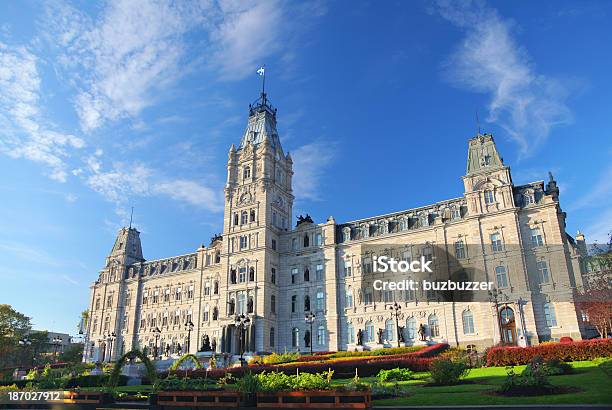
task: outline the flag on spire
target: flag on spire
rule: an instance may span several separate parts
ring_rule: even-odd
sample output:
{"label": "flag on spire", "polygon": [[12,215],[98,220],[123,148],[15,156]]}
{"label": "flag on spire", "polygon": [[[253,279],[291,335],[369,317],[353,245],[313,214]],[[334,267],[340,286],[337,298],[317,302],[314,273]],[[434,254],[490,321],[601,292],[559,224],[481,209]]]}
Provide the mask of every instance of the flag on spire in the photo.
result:
{"label": "flag on spire", "polygon": [[257,72],[260,76],[264,76],[265,74],[265,69],[264,67],[260,67],[257,71]]}

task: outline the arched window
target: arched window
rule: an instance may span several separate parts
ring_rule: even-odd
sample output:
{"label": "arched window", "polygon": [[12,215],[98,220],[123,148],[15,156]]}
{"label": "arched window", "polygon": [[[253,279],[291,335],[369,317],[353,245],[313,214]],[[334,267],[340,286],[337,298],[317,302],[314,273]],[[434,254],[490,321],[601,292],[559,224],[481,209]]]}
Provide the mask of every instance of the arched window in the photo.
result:
{"label": "arched window", "polygon": [[324,346],[325,344],[325,328],[323,325],[319,325],[317,329],[317,345],[320,346]]}
{"label": "arched window", "polygon": [[308,234],[305,234],[303,240],[303,246],[305,247],[309,247],[309,238]]}
{"label": "arched window", "polygon": [[523,201],[524,205],[529,205],[535,203],[533,194],[529,193],[525,193],[523,196]]}
{"label": "arched window", "polygon": [[365,325],[365,341],[368,342],[374,342],[375,338],[374,330],[374,326],[372,322],[368,321]]}
{"label": "arched window", "polygon": [[347,330],[348,338],[348,344],[354,344],[355,342],[355,330],[352,324],[348,324]]}
{"label": "arched window", "polygon": [[216,295],[220,294],[219,293],[219,283],[216,279],[214,282],[213,293]]}
{"label": "arched window", "polygon": [[508,287],[508,279],[506,269],[504,266],[497,266],[495,269],[496,275],[497,287],[500,288],[504,288]]}
{"label": "arched window", "polygon": [[270,328],[269,337],[269,341],[270,347],[274,347],[275,345],[275,328],[273,327]]}
{"label": "arched window", "polygon": [[465,334],[473,334],[475,333],[473,313],[469,310],[464,310],[462,314],[463,332]]}
{"label": "arched window", "polygon": [[304,298],[304,311],[310,311],[310,299],[309,295],[306,295]]}
{"label": "arched window", "polygon": [[239,224],[239,217],[238,213],[235,213],[234,215],[233,222],[234,226],[240,225]]}
{"label": "arched window", "polygon": [[386,340],[391,341],[395,340],[395,327],[394,322],[392,319],[388,319],[385,323],[385,336]]}
{"label": "arched window", "polygon": [[430,336],[433,338],[435,337],[439,337],[440,333],[439,332],[439,325],[437,315],[433,314],[429,316],[428,320],[428,324],[430,332]]}
{"label": "arched window", "polygon": [[212,319],[213,320],[215,321],[218,320],[218,308],[216,306],[213,308]]}
{"label": "arched window", "polygon": [[557,326],[556,314],[554,306],[551,302],[548,302],[544,304],[544,310],[546,322],[548,327],[553,327]]}
{"label": "arched window", "polygon": [[292,347],[297,348],[299,347],[299,329],[296,327],[292,329]]}
{"label": "arched window", "polygon": [[248,222],[248,215],[246,211],[242,211],[241,214],[241,224],[247,224]]}
{"label": "arched window", "polygon": [[503,251],[503,244],[501,236],[498,232],[496,232],[490,235],[490,236],[492,251],[495,252],[499,252]]}
{"label": "arched window", "polygon": [[309,270],[307,267],[304,271],[304,281],[306,281],[306,282],[310,280]]}
{"label": "arched window", "polygon": [[220,251],[216,251],[215,254],[215,263],[220,263],[221,261],[221,255]]}
{"label": "arched window", "polygon": [[406,320],[406,335],[407,339],[415,339],[416,335],[416,319],[412,316]]}

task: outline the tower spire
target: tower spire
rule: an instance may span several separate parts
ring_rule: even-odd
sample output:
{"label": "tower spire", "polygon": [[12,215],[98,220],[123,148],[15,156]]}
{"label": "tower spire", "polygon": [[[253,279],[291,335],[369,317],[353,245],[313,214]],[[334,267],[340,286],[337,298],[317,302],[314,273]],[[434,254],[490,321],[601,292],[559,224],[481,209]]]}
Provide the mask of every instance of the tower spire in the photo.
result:
{"label": "tower spire", "polygon": [[133,212],[134,208],[132,205],[131,209],[130,220],[129,224],[129,228],[130,230],[132,226]]}

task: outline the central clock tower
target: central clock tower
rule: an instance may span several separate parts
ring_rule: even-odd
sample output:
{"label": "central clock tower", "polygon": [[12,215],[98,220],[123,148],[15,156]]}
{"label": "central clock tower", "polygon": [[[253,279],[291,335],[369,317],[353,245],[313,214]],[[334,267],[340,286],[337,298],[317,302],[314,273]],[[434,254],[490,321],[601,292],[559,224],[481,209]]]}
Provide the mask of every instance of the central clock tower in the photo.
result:
{"label": "central clock tower", "polygon": [[[223,332],[222,342],[228,351],[239,352],[240,336],[244,339],[244,351],[249,352],[274,350],[279,332],[276,322],[279,278],[280,268],[279,256],[282,233],[291,228],[293,197],[292,189],[293,163],[290,155],[283,152],[276,126],[276,111],[268,101],[266,94],[262,93],[260,98],[250,107],[248,123],[238,148],[232,145],[228,154],[223,237],[225,252],[222,256],[225,274],[221,284],[227,288],[227,300],[222,319],[226,322]],[[251,321],[247,331],[241,336],[234,324],[235,315],[246,314]]]}

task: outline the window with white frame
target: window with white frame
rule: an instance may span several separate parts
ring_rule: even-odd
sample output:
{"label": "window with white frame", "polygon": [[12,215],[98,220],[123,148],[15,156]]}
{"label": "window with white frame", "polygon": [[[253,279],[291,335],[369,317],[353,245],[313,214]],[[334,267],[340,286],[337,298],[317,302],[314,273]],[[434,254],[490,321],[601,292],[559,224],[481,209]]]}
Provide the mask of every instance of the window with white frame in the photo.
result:
{"label": "window with white frame", "polygon": [[299,346],[299,341],[300,337],[299,336],[299,329],[296,327],[295,326],[292,330],[292,347],[294,348],[298,348]]}
{"label": "window with white frame", "polygon": [[553,304],[551,303],[553,302],[548,302],[544,304],[544,311],[546,322],[548,327],[553,327],[557,326],[557,322],[555,309]]}
{"label": "window with white frame", "polygon": [[523,201],[524,205],[529,205],[535,203],[533,194],[529,193],[525,193],[523,196]]}
{"label": "window with white frame", "polygon": [[394,341],[395,339],[395,325],[393,320],[392,319],[388,319],[385,323],[385,339],[388,341]]}
{"label": "window with white frame", "polygon": [[365,325],[365,336],[366,342],[373,342],[375,341],[375,337],[374,326],[372,322],[368,321]]}
{"label": "window with white frame", "polygon": [[348,324],[347,329],[348,340],[348,344],[354,344],[355,342],[355,330],[353,325],[352,324]]}
{"label": "window with white frame", "polygon": [[322,239],[322,235],[321,233],[317,233],[315,236],[315,245],[317,246],[321,246],[323,243]]}
{"label": "window with white frame", "polygon": [[543,260],[541,260],[536,262],[536,264],[538,272],[539,279],[542,284],[550,283],[550,277],[547,262]]}
{"label": "window with white frame", "polygon": [[323,264],[317,264],[316,266],[315,277],[317,281],[319,281],[323,280]]}
{"label": "window with white frame", "polygon": [[194,292],[194,287],[195,286],[191,285],[188,287],[187,298],[192,300]]}
{"label": "window with white frame", "polygon": [[503,251],[503,244],[502,240],[501,235],[499,232],[495,232],[490,235],[491,245],[493,253],[494,252],[499,252]]}
{"label": "window with white frame", "polygon": [[474,317],[472,311],[468,310],[464,310],[462,314],[463,333],[466,334],[474,334],[475,332],[474,321]]}
{"label": "window with white frame", "polygon": [[318,346],[324,346],[325,344],[325,328],[323,325],[319,325],[317,329],[317,342]]}
{"label": "window with white frame", "polygon": [[292,268],[291,275],[291,282],[292,284],[296,284],[297,282],[297,278],[299,273],[298,272],[298,268]]}
{"label": "window with white frame", "polygon": [[349,286],[346,290],[345,299],[345,307],[348,308],[352,308],[353,306],[353,299],[352,290]]}
{"label": "window with white frame", "polygon": [[417,329],[416,328],[416,320],[414,316],[410,316],[406,321],[406,335],[408,339],[414,340],[416,336]]}
{"label": "window with white frame", "polygon": [[455,242],[455,255],[457,259],[462,259],[466,257],[465,250],[465,245],[463,241],[461,240]]}
{"label": "window with white frame", "polygon": [[429,316],[428,320],[428,324],[430,332],[430,336],[433,338],[434,337],[438,337],[440,336],[438,319],[436,315],[433,314]]}
{"label": "window with white frame", "polygon": [[535,227],[530,229],[531,241],[532,245],[536,247],[541,246],[543,246],[543,238],[539,227]]}
{"label": "window with white frame", "polygon": [[245,166],[243,169],[243,179],[247,179],[251,177],[251,168],[249,166]]}
{"label": "window with white frame", "polygon": [[239,275],[238,277],[239,283],[243,283],[246,282],[247,267],[240,267],[239,270]]}
{"label": "window with white frame", "polygon": [[316,309],[319,311],[323,311],[324,309],[324,293],[322,290],[318,290],[316,294]]}
{"label": "window with white frame", "polygon": [[248,244],[248,239],[246,235],[242,235],[244,236],[240,236],[240,249],[243,249],[247,248]]}
{"label": "window with white frame", "polygon": [[505,267],[500,265],[495,268],[496,277],[497,285],[498,288],[507,288],[509,286],[507,272]]}

